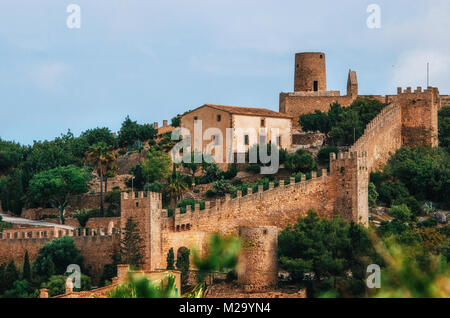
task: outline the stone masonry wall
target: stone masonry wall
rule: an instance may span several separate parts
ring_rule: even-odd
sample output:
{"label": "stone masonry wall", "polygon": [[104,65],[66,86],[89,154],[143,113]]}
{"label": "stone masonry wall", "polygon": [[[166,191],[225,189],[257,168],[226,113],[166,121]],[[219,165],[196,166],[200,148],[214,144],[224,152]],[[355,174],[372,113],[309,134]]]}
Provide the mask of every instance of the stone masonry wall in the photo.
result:
{"label": "stone masonry wall", "polygon": [[97,284],[102,274],[104,265],[112,263],[111,256],[118,251],[119,243],[119,237],[115,229],[96,229],[86,233],[85,231],[79,233],[75,231],[63,230],[45,227],[46,228],[35,228],[6,230],[0,233],[0,263],[8,262],[13,259],[17,267],[23,264],[26,251],[28,251],[31,262],[35,260],[41,247],[55,238],[66,235],[72,237],[76,246],[80,250],[84,260],[83,265],[87,270],[92,279],[92,284]]}
{"label": "stone masonry wall", "polygon": [[380,114],[366,126],[363,136],[351,147],[350,152],[367,152],[368,162],[368,168],[370,172],[375,171],[387,162],[391,153],[393,153],[401,147],[402,143],[401,116],[401,108],[395,103],[384,108]]}

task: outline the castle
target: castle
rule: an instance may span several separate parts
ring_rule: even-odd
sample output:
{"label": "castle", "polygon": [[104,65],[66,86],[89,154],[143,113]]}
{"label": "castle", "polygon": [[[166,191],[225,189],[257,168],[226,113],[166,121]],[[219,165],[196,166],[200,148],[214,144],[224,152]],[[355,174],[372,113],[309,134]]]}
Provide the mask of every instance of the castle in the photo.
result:
{"label": "castle", "polygon": [[[287,185],[283,180],[271,184],[265,192],[261,185],[255,193],[250,188],[245,196],[240,191],[234,199],[228,195],[223,199],[206,203],[203,210],[197,204],[193,211],[188,205],[184,214],[178,208],[170,218],[167,210],[163,209],[161,195],[156,193],[122,193],[120,218],[116,226],[123,227],[128,217],[132,216],[138,222],[145,245],[145,259],[144,270],[156,270],[166,268],[166,256],[171,247],[176,252],[186,248],[199,250],[200,255],[206,251],[209,235],[213,233],[234,234],[241,236],[244,245],[237,279],[247,290],[255,290],[276,285],[277,278],[277,239],[278,231],[290,224],[295,223],[298,217],[305,216],[310,209],[315,209],[321,217],[329,217],[338,214],[347,220],[367,225],[369,221],[368,196],[369,172],[378,170],[400,146],[437,146],[437,112],[441,107],[441,99],[438,89],[430,87],[426,89],[398,89],[397,95],[375,97],[390,104],[372,121],[368,124],[363,135],[346,153],[331,154],[329,169],[324,169],[319,173],[313,172],[309,180],[304,176],[298,182],[292,177]],[[68,231],[62,232],[55,229],[43,229],[5,230],[0,237],[0,263],[12,259],[21,262],[27,249],[31,259],[36,257],[38,248],[51,239],[63,235],[73,236],[76,244],[85,258],[85,265],[90,266],[94,275],[100,275],[104,264],[110,263],[109,255],[118,249],[120,236],[112,225],[107,229],[99,229],[89,233]],[[340,92],[326,91],[325,53],[302,53],[296,55],[294,92],[280,94],[280,111],[298,119],[299,115],[319,110],[326,111],[331,103],[336,101],[347,107],[358,97],[358,85],[355,71],[349,71],[347,96],[340,96]]]}

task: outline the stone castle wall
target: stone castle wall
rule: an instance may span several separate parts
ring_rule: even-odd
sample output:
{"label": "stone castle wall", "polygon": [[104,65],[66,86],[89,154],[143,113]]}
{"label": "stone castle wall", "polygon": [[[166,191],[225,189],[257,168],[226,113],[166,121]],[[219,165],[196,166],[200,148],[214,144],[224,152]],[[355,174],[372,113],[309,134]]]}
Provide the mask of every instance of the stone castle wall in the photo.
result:
{"label": "stone castle wall", "polygon": [[367,152],[368,164],[369,171],[373,172],[386,163],[389,158],[391,153],[393,153],[400,148],[402,144],[401,109],[397,104],[390,104],[373,120],[366,126],[363,136],[351,147],[350,152]]}
{"label": "stone castle wall", "polygon": [[92,283],[97,284],[102,274],[104,265],[112,263],[111,256],[118,251],[120,238],[115,229],[111,228],[104,228],[87,231],[78,232],[77,230],[62,230],[55,228],[44,227],[40,228],[17,229],[5,230],[0,235],[0,263],[8,262],[13,259],[17,267],[23,264],[26,251],[28,251],[30,262],[34,261],[37,258],[39,250],[42,246],[56,238],[64,236],[68,236],[72,237],[77,248],[80,250],[83,257],[83,265],[92,279]]}

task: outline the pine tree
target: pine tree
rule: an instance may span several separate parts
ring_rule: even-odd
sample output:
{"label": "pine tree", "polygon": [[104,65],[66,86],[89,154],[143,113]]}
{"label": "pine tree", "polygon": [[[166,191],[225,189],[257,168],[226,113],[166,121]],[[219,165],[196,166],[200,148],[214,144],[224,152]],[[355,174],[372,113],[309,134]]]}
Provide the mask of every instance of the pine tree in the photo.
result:
{"label": "pine tree", "polygon": [[5,292],[6,288],[5,275],[6,265],[7,264],[3,263],[1,264],[0,265],[0,295],[1,295]]}
{"label": "pine tree", "polygon": [[30,265],[28,251],[26,251],[24,260],[23,269],[23,273],[22,277],[23,279],[28,281],[29,283],[31,280],[31,267]]}
{"label": "pine tree", "polygon": [[167,255],[167,269],[169,270],[173,270],[175,269],[174,264],[174,253],[173,248],[170,248],[170,249]]}
{"label": "pine tree", "polygon": [[138,268],[144,263],[143,258],[142,251],[144,247],[142,243],[143,241],[139,233],[138,223],[133,221],[133,217],[128,217],[123,234],[123,237],[120,242],[120,250],[121,262],[124,264],[128,264],[132,268]]}
{"label": "pine tree", "polygon": [[13,288],[14,286],[14,282],[18,280],[19,279],[19,275],[17,271],[16,267],[13,260],[11,260],[8,264],[6,268],[4,277],[5,283],[5,289],[8,290]]}

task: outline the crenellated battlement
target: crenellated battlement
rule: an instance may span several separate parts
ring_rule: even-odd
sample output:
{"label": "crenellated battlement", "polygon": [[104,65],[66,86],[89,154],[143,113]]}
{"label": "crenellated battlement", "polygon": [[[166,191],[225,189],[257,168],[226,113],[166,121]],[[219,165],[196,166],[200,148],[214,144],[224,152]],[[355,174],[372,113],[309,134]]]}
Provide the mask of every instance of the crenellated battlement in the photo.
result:
{"label": "crenellated battlement", "polygon": [[408,88],[404,89],[400,87],[397,88],[397,95],[400,96],[406,95],[407,96],[411,95],[428,94],[436,94],[436,92],[439,96],[439,92],[438,88],[432,87],[431,86],[424,89],[422,87],[418,87],[413,91],[411,87],[406,87]]}
{"label": "crenellated battlement", "polygon": [[36,229],[30,228],[19,230],[15,229],[5,230],[0,234],[0,242],[6,240],[10,241],[14,240],[43,239],[50,240],[61,237],[65,236],[74,237],[102,237],[113,236],[120,232],[120,230],[112,227],[104,228],[89,229],[89,228],[69,230],[70,229],[62,229],[56,227],[48,229],[40,228]]}
{"label": "crenellated battlement", "polygon": [[178,232],[192,230],[196,229],[203,224],[209,224],[211,220],[226,219],[236,211],[242,209],[243,205],[250,204],[254,206],[268,204],[274,200],[274,197],[285,195],[288,191],[301,192],[306,194],[310,192],[310,188],[315,189],[318,183],[326,184],[329,174],[327,169],[323,169],[319,177],[316,171],[311,173],[311,178],[307,180],[305,174],[298,180],[291,177],[289,181],[281,180],[277,183],[271,182],[266,190],[261,184],[255,193],[252,188],[248,188],[245,194],[241,191],[237,191],[236,197],[232,198],[228,193],[224,198],[205,202],[205,208],[201,210],[200,204],[196,204],[192,210],[191,206],[186,206],[186,213],[181,213],[181,208],[176,208],[173,216],[168,218],[174,221],[166,223],[172,225],[171,230]]}
{"label": "crenellated battlement", "polygon": [[156,201],[161,201],[163,196],[159,193],[152,192],[138,191],[139,192],[134,192],[134,197],[132,192],[128,193],[129,192],[122,192],[121,196],[122,200],[138,200],[142,199]]}

